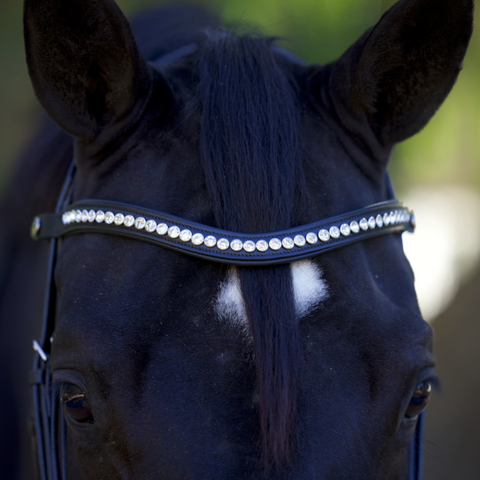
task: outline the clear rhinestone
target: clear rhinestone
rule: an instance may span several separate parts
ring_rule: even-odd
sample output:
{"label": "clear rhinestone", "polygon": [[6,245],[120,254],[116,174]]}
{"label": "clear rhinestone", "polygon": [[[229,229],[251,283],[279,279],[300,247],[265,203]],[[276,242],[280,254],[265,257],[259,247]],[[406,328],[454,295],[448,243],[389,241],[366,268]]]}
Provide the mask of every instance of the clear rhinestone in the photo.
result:
{"label": "clear rhinestone", "polygon": [[81,218],[82,212],[80,210],[76,210],[75,213],[75,220],[77,223],[81,222]]}
{"label": "clear rhinestone", "polygon": [[186,229],[185,229],[181,231],[180,235],[180,239],[185,242],[186,242],[190,241],[192,237],[192,233],[190,230]]}
{"label": "clear rhinestone", "polygon": [[385,226],[388,226],[390,223],[390,217],[388,213],[385,213],[383,216],[383,221]]}
{"label": "clear rhinestone", "polygon": [[180,232],[180,240],[183,242],[189,242],[192,238],[192,233],[190,230],[186,229]]}
{"label": "clear rhinestone", "polygon": [[340,231],[343,236],[349,236],[350,234],[350,226],[347,224],[342,224],[340,228]]}
{"label": "clear rhinestone", "polygon": [[312,232],[308,232],[307,235],[307,242],[311,245],[315,245],[318,241],[318,237]]}
{"label": "clear rhinestone", "polygon": [[282,240],[282,244],[285,249],[291,249],[295,246],[293,238],[287,237]]}
{"label": "clear rhinestone", "polygon": [[258,240],[256,244],[256,249],[261,252],[266,252],[264,251],[268,250],[268,243],[264,240]]}
{"label": "clear rhinestone", "polygon": [[358,233],[360,229],[358,222],[354,221],[353,220],[350,224],[350,229],[352,233]]}
{"label": "clear rhinestone", "polygon": [[130,227],[134,225],[135,221],[134,217],[131,215],[126,215],[124,219],[124,225],[128,227]]}
{"label": "clear rhinestone", "polygon": [[277,238],[275,238],[270,240],[269,245],[272,250],[279,250],[282,246],[282,242]]}
{"label": "clear rhinestone", "polygon": [[102,211],[100,210],[96,212],[96,222],[98,223],[102,223],[104,221],[105,217],[105,213]]}
{"label": "clear rhinestone", "polygon": [[64,225],[67,224],[67,215],[65,212],[62,216],[62,222]]}
{"label": "clear rhinestone", "polygon": [[192,240],[191,240],[193,244],[198,246],[199,245],[203,244],[204,240],[204,238],[203,234],[199,233],[197,233],[192,236]]}
{"label": "clear rhinestone", "polygon": [[122,213],[117,213],[114,218],[114,223],[117,225],[122,225],[124,221],[125,217]]}
{"label": "clear rhinestone", "polygon": [[374,229],[376,226],[376,221],[374,217],[372,217],[374,216],[370,217],[368,221],[368,225],[370,229]]}
{"label": "clear rhinestone", "polygon": [[226,250],[229,248],[230,244],[228,240],[224,238],[222,238],[218,240],[217,244],[217,248],[221,250]]}
{"label": "clear rhinestone", "polygon": [[244,241],[243,248],[244,250],[249,253],[254,252],[256,247],[255,243],[252,241],[246,241],[245,243]]}
{"label": "clear rhinestone", "polygon": [[88,219],[88,211],[86,210],[82,210],[81,215],[81,221],[85,223]]}
{"label": "clear rhinestone", "polygon": [[208,236],[204,239],[204,243],[206,246],[211,248],[215,246],[217,241],[216,242],[216,238],[213,236]]}
{"label": "clear rhinestone", "polygon": [[88,218],[88,222],[92,223],[95,219],[95,215],[96,215],[94,210],[90,210],[88,213],[87,220]]}
{"label": "clear rhinestone", "polygon": [[329,240],[330,238],[330,234],[328,230],[324,229],[322,229],[321,231],[320,229],[318,236],[321,241],[325,242]]}
{"label": "clear rhinestone", "polygon": [[178,238],[180,234],[180,228],[177,226],[171,226],[168,230],[168,236],[172,238]]}
{"label": "clear rhinestone", "polygon": [[152,220],[150,220],[146,222],[145,230],[151,233],[155,232],[157,226],[156,221]]}
{"label": "clear rhinestone", "polygon": [[75,212],[73,211],[69,211],[65,213],[66,219],[66,223],[68,224],[75,220]]}
{"label": "clear rhinestone", "polygon": [[306,237],[307,242],[312,245],[317,243],[318,239],[316,234],[312,232],[309,232]]}
{"label": "clear rhinestone", "polygon": [[144,217],[137,217],[135,221],[135,227],[140,230],[144,228],[146,224],[146,221]]}
{"label": "clear rhinestone", "polygon": [[231,242],[230,247],[232,250],[237,252],[238,251],[242,250],[243,246],[243,242],[241,240],[237,239],[236,239]]}
{"label": "clear rhinestone", "polygon": [[333,225],[330,229],[330,236],[335,239],[340,237],[340,231],[338,227],[334,226]]}
{"label": "clear rhinestone", "polygon": [[365,231],[368,230],[369,225],[367,219],[364,218],[360,220],[359,225],[361,229]]}
{"label": "clear rhinestone", "polygon": [[391,211],[389,216],[390,218],[390,224],[395,224],[396,222],[396,216],[395,212]]}
{"label": "clear rhinestone", "polygon": [[105,213],[105,218],[104,220],[106,224],[112,224],[114,220],[114,214],[111,212],[109,211]]}
{"label": "clear rhinestone", "polygon": [[158,223],[156,230],[159,235],[164,235],[166,234],[168,230],[168,226],[164,223],[160,223],[159,225]]}
{"label": "clear rhinestone", "polygon": [[382,215],[378,214],[380,215],[377,215],[376,219],[376,223],[379,228],[383,227],[383,219]]}
{"label": "clear rhinestone", "polygon": [[305,245],[306,241],[305,237],[302,235],[296,235],[294,239],[294,243],[299,247],[303,247]]}

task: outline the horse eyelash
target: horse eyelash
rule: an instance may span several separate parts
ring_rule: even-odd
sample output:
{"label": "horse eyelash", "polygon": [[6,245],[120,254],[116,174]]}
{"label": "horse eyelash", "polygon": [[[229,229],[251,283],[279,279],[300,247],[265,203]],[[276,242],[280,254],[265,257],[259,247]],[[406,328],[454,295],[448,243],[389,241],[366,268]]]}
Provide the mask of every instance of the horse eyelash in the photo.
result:
{"label": "horse eyelash", "polygon": [[50,396],[55,398],[55,400],[59,400],[61,395],[62,387],[67,387],[74,384],[68,382],[60,381],[52,381],[49,390]]}

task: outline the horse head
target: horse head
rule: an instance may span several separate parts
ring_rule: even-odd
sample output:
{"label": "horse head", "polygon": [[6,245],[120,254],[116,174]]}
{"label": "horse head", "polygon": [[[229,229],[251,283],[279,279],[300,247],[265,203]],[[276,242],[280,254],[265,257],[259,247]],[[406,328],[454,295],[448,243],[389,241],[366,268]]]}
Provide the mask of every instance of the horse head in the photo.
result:
{"label": "horse head", "polygon": [[[65,429],[55,435],[66,443],[64,469],[68,479],[103,478],[158,478],[405,479],[409,478],[409,449],[419,417],[436,382],[431,329],[421,316],[414,291],[414,280],[398,232],[366,238],[337,249],[286,263],[230,265],[98,229],[64,236],[58,246],[54,280],[56,320],[51,344],[43,347],[49,355],[53,394],[64,409],[52,423],[65,419]],[[85,200],[129,204],[150,212],[162,212],[188,222],[254,237],[307,225],[392,199],[386,168],[393,145],[420,131],[442,103],[458,76],[471,32],[473,0],[400,0],[335,63],[307,66],[266,37],[233,34],[207,15],[194,22],[190,9],[176,10],[176,29],[157,12],[146,24],[138,23],[138,47],[131,27],[113,0],[25,0],[25,32],[28,66],[37,97],[54,121],[73,138],[75,174],[66,194],[66,222],[105,224],[106,210],[94,210],[90,220],[68,211],[68,204]],[[302,249],[302,234],[296,244],[253,243],[253,251]],[[350,223],[340,233],[327,229],[328,236],[352,235],[361,230]],[[127,211],[112,214],[110,223],[126,226]],[[367,228],[377,230],[394,219],[377,217]],[[239,239],[242,256],[252,252]],[[161,233],[177,238],[181,230]]]}

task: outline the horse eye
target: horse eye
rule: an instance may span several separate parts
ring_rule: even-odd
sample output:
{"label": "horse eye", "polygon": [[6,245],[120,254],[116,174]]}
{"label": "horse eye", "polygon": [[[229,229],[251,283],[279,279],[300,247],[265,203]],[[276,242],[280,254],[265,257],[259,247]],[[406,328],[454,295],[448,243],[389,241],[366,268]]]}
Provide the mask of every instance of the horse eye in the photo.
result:
{"label": "horse eye", "polygon": [[63,384],[61,390],[61,400],[64,410],[69,417],[76,422],[81,423],[89,423],[93,425],[94,421],[92,413],[84,392],[78,387],[72,384]]}
{"label": "horse eye", "polygon": [[409,419],[414,419],[421,413],[425,410],[429,402],[431,394],[432,387],[431,382],[427,381],[422,383],[416,388],[404,415]]}

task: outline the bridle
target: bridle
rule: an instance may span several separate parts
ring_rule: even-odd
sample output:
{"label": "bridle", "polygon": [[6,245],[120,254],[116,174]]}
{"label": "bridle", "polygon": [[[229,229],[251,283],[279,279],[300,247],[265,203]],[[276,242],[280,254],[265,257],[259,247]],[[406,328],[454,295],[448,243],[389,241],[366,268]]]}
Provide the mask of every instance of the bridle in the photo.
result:
{"label": "bridle", "polygon": [[[60,401],[56,392],[51,387],[50,351],[56,316],[56,291],[54,276],[58,247],[58,239],[68,235],[91,232],[119,236],[147,242],[210,262],[249,267],[286,264],[313,257],[356,242],[377,236],[408,231],[413,232],[415,228],[414,214],[396,200],[390,180],[387,175],[390,200],[347,213],[295,228],[267,234],[246,234],[226,231],[193,222],[164,213],[117,202],[97,200],[83,200],[69,205],[75,168],[72,163],[61,191],[54,213],[38,215],[33,221],[31,234],[34,239],[50,239],[50,246],[42,328],[39,341],[33,342],[35,352],[33,369],[29,377],[33,395],[33,407],[32,438],[39,480],[66,480],[66,441],[67,429],[65,417],[61,414]],[[423,413],[418,419],[414,437],[410,447],[410,480],[421,480],[422,467]],[[155,62],[157,68],[196,50],[196,46],[192,44],[164,56]],[[276,48],[291,61],[295,60],[291,53]]]}
{"label": "bridle", "polygon": [[[36,353],[30,379],[33,392],[34,421],[33,434],[41,480],[66,480],[65,454],[66,440],[66,423],[63,415],[59,415],[59,400],[51,388],[51,375],[49,358],[51,339],[55,325],[56,293],[53,278],[58,246],[57,239],[67,235],[92,232],[125,237],[151,243],[208,261],[239,266],[264,266],[290,263],[311,257],[372,237],[392,233],[413,232],[415,227],[414,214],[396,200],[391,200],[299,227],[269,234],[246,234],[224,231],[159,212],[120,203],[86,199],[64,208],[75,169],[72,165],[57,205],[56,213],[36,216],[32,226],[32,238],[37,239],[50,239],[50,253],[42,332],[39,342],[33,342]],[[423,416],[420,415],[411,447],[410,460],[410,480],[419,480],[421,475]]]}

